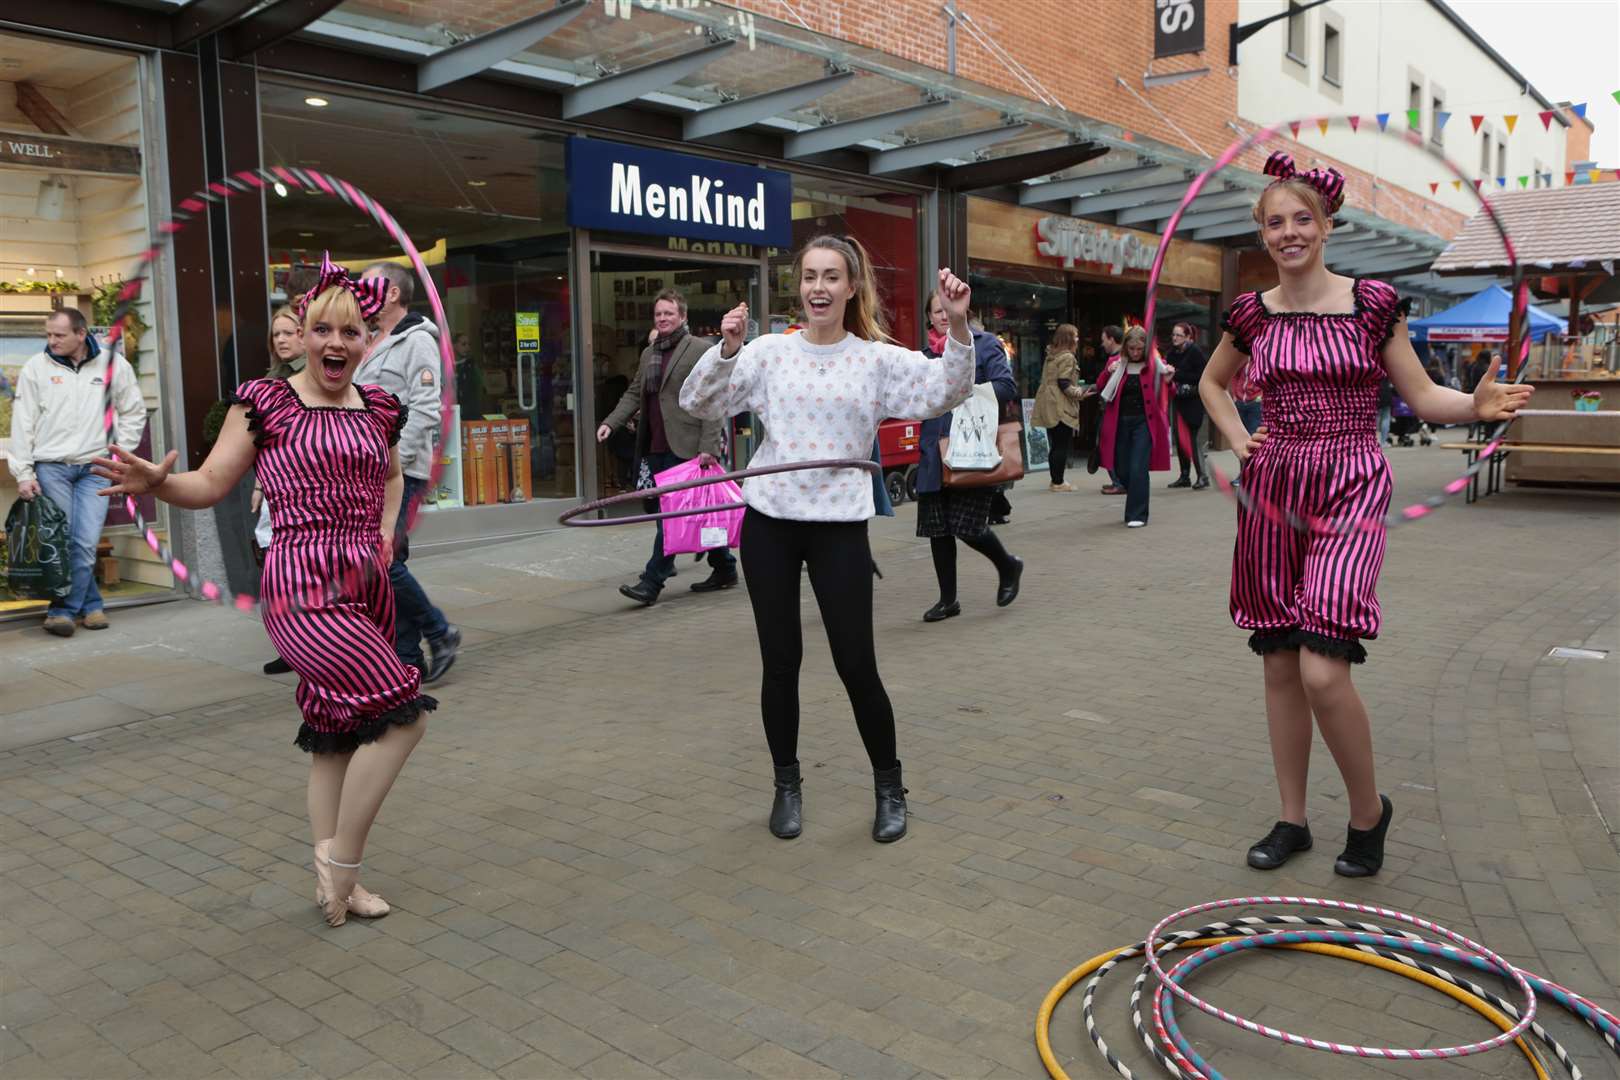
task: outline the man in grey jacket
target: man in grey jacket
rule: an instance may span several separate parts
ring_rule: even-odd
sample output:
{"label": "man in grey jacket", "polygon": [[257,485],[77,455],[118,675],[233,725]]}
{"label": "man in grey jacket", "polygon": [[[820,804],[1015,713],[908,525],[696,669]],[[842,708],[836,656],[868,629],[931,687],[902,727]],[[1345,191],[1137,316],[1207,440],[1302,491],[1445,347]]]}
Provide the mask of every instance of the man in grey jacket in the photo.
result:
{"label": "man in grey jacket", "polygon": [[[431,603],[405,563],[409,555],[407,525],[413,507],[430,480],[434,454],[433,437],[440,424],[442,363],[438,344],[439,328],[422,316],[408,311],[416,287],[412,271],[393,263],[377,263],[364,270],[362,278],[385,278],[389,283],[385,303],[378,317],[378,335],[355,375],[354,383],[377,385],[398,397],[410,410],[398,444],[405,488],[396,525],[393,561],[388,570],[396,602],[396,653],[404,663],[419,667],[427,684],[442,678],[454,661],[462,638],[459,628],[448,623],[441,611]],[[429,662],[421,651],[424,637],[432,654]]]}
{"label": "man in grey jacket", "polygon": [[[634,379],[611,414],[596,432],[600,443],[639,414],[636,449],[638,476],[645,473],[649,482],[652,475],[698,456],[708,466],[721,456],[721,423],[697,419],[679,406],[679,395],[686,378],[713,342],[688,333],[686,299],[675,289],[666,289],[658,295],[653,306],[654,326]],[[675,574],[675,557],[664,554],[662,521],[655,531],[653,551],[638,583],[619,587],[623,596],[647,607],[656,602],[667,579]],[[729,588],[738,582],[736,559],[726,547],[709,550],[710,577],[691,586],[692,591],[709,592]]]}

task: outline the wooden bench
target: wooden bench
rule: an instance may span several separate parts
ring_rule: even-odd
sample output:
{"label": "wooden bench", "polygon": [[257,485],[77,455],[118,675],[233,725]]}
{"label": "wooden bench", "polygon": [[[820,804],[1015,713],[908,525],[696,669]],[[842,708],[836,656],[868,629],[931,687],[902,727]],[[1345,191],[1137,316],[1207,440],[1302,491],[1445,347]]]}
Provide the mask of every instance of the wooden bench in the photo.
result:
{"label": "wooden bench", "polygon": [[[1620,447],[1539,443],[1501,442],[1483,471],[1486,477],[1485,496],[1502,490],[1503,463],[1509,453],[1515,451],[1554,454],[1620,455]],[[1441,449],[1462,451],[1466,454],[1468,467],[1472,468],[1487,443],[1470,441],[1439,443]],[[1465,498],[1466,503],[1474,503],[1480,496],[1480,472],[1471,477]]]}

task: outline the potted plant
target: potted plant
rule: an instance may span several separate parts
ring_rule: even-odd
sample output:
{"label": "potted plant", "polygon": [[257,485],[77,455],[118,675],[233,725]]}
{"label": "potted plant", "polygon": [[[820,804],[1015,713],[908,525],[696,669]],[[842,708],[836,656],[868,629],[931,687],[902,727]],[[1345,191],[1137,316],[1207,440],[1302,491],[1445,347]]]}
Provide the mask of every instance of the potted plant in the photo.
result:
{"label": "potted plant", "polygon": [[[117,308],[119,296],[126,284],[121,277],[111,279],[96,286],[93,296],[93,320],[96,325],[110,327],[113,315]],[[151,327],[144,322],[137,307],[132,305],[124,316],[122,333],[124,357],[138,370],[137,352],[140,338]]]}

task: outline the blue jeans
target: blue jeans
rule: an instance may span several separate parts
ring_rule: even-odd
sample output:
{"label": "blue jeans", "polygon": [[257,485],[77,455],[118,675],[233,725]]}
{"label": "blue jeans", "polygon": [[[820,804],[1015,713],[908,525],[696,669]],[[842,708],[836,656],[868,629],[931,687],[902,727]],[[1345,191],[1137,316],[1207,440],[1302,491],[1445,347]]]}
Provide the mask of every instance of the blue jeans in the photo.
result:
{"label": "blue jeans", "polygon": [[36,462],[35,467],[36,477],[44,494],[66,514],[69,520],[70,544],[71,590],[64,602],[50,606],[46,615],[74,618],[102,610],[103,601],[94,577],[96,551],[109,506],[109,500],[96,494],[112,482],[92,474],[90,466],[55,462]]}
{"label": "blue jeans", "polygon": [[447,632],[448,624],[441,610],[433,605],[406,565],[409,553],[406,525],[410,508],[420,496],[427,483],[422,479],[406,476],[399,514],[396,523],[394,560],[389,568],[389,577],[395,596],[395,652],[402,662],[425,668],[426,663],[421,644],[424,636],[431,646]]}
{"label": "blue jeans", "polygon": [[1140,520],[1146,522],[1149,516],[1149,479],[1151,456],[1151,434],[1145,416],[1120,416],[1117,422],[1115,446],[1116,467],[1126,490],[1124,521]]}
{"label": "blue jeans", "polygon": [[1239,401],[1235,403],[1238,414],[1247,432],[1253,434],[1262,423],[1262,402],[1257,401]]}
{"label": "blue jeans", "polygon": [[1392,407],[1387,405],[1379,407],[1378,425],[1379,442],[1381,446],[1389,443],[1392,414]]}
{"label": "blue jeans", "polygon": [[[652,553],[641,576],[642,580],[656,592],[661,590],[667,580],[675,574],[676,556],[664,554],[663,546],[664,540],[663,523],[659,520],[655,532]],[[707,562],[713,572],[736,575],[736,559],[726,547],[707,551]],[[646,458],[650,472],[654,475],[691,459],[682,458],[669,451],[649,453]]]}

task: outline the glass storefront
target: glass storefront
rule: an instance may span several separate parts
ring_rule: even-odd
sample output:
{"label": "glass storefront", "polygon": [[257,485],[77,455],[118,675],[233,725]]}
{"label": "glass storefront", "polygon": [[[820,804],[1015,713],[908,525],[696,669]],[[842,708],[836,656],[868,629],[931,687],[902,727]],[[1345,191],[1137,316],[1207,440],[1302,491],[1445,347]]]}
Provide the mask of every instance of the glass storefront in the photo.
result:
{"label": "glass storefront", "polygon": [[[118,291],[152,241],[148,201],[148,137],[142,60],[122,52],[73,46],[55,40],[0,33],[0,124],[7,132],[0,144],[0,463],[9,456],[13,390],[24,363],[45,348],[45,320],[55,311],[74,308],[84,315],[92,335],[104,343]],[[98,587],[110,605],[166,592],[174,582],[168,569],[137,537],[125,507],[115,500],[109,507],[103,537],[112,549],[97,565]],[[163,377],[156,297],[160,285],[149,277],[118,348],[135,369],[148,412],[148,424],[136,452],[156,460],[164,455]],[[7,465],[0,464],[0,522],[17,498],[17,484]],[[43,609],[44,603],[11,598],[0,579],[0,615]],[[141,500],[142,515],[166,537],[167,514],[149,496]],[[72,138],[56,135],[64,126],[74,130]]]}

